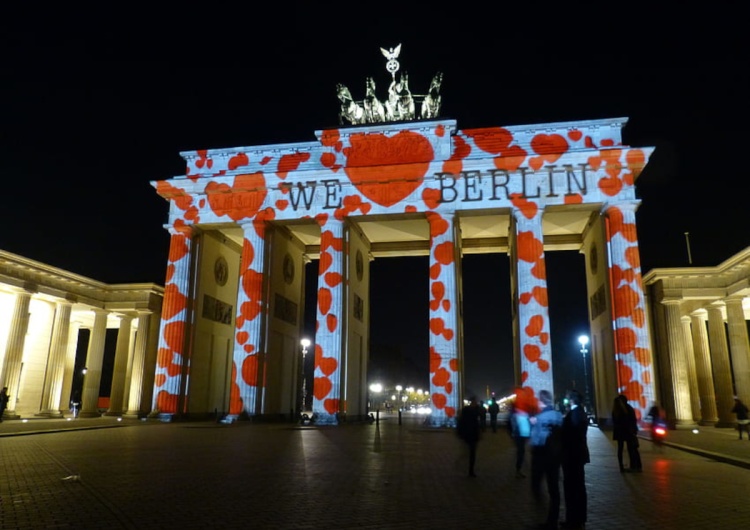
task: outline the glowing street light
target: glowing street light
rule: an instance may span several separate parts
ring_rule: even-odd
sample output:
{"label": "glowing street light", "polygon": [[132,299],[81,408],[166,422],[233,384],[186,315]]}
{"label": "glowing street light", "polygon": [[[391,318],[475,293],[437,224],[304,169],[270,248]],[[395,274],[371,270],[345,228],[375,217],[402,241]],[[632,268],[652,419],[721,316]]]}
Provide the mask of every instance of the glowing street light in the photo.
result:
{"label": "glowing street light", "polygon": [[303,338],[299,341],[302,348],[302,358],[303,356],[301,367],[302,391],[301,390],[302,400],[301,412],[304,412],[306,407],[307,397],[305,370],[305,364],[306,354],[308,353],[308,349],[311,344],[310,340],[306,338]]}
{"label": "glowing street light", "polygon": [[584,403],[588,405],[589,390],[588,385],[588,381],[586,361],[586,354],[588,351],[586,348],[589,342],[589,337],[585,335],[581,335],[578,339],[579,344],[580,343],[581,347],[580,351],[582,356],[583,361],[584,375],[584,389],[585,387]]}

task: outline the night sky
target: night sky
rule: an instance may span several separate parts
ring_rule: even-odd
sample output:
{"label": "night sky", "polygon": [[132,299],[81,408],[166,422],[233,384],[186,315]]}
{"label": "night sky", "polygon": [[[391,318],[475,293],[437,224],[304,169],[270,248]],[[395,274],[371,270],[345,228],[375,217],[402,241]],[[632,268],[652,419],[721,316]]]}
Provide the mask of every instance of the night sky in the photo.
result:
{"label": "night sky", "polygon": [[[168,248],[167,202],[158,197],[149,183],[185,173],[179,151],[311,141],[316,130],[338,126],[335,85],[342,82],[361,98],[366,76],[374,76],[382,98],[389,80],[380,50],[402,43],[401,68],[409,73],[412,91],[423,94],[436,71],[444,72],[442,117],[455,119],[459,129],[623,117],[631,119],[623,132],[626,145],[657,147],[649,165],[636,183],[642,205],[637,214],[642,268],[688,266],[685,232],[689,232],[693,266],[715,266],[750,244],[746,134],[750,68],[740,14],[703,4],[700,10],[635,9],[630,3],[585,10],[576,3],[561,3],[554,9],[511,7],[499,2],[484,10],[437,3],[355,4],[303,2],[263,8],[263,12],[178,9],[175,13],[89,10],[78,13],[53,7],[31,13],[8,8],[0,24],[0,175],[3,181],[0,241],[2,249],[106,282],[163,282]],[[509,263],[506,255],[468,255],[464,260],[466,363],[467,391],[483,395],[486,388],[503,393],[512,387]],[[427,386],[427,258],[389,258],[372,262],[372,351],[397,348],[424,370],[422,383]],[[572,252],[547,253],[553,359],[558,393],[583,377],[577,337],[587,329],[582,255]]]}

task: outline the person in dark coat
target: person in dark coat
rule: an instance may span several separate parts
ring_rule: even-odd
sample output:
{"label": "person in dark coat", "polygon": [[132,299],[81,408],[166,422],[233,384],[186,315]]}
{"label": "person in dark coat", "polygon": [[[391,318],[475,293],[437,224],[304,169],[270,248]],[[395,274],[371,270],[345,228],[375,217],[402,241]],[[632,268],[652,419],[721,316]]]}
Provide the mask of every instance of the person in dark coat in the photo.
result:
{"label": "person in dark coat", "polygon": [[590,462],[590,456],[587,441],[588,418],[583,406],[581,396],[577,391],[573,390],[568,393],[568,397],[571,409],[564,417],[562,425],[562,464],[566,519],[560,527],[568,529],[583,529],[587,520],[587,493],[585,483],[585,474],[584,465]]}
{"label": "person in dark coat", "polygon": [[546,483],[549,502],[546,521],[538,528],[551,529],[557,529],[560,503],[559,476],[561,461],[561,428],[563,417],[561,413],[554,408],[554,402],[552,393],[546,390],[540,390],[538,400],[539,412],[530,418],[531,428],[531,483],[532,495],[537,501],[541,501],[541,484],[543,479]]}
{"label": "person in dark coat", "polygon": [[[457,429],[459,437],[466,443],[469,449],[469,477],[476,477],[475,471],[476,453],[478,442],[480,438],[481,425],[480,424],[480,408],[475,397],[472,397],[469,404],[463,407],[459,416],[457,423]],[[484,411],[482,406],[482,412]]]}
{"label": "person in dark coat", "polygon": [[734,407],[730,411],[736,415],[737,423],[737,427],[739,434],[739,439],[742,440],[742,436],[743,430],[747,431],[749,441],[750,439],[750,420],[748,417],[748,409],[738,397],[734,398],[735,403]]}
{"label": "person in dark coat", "polygon": [[620,473],[626,470],[623,463],[623,446],[626,445],[629,457],[629,471],[638,472],[642,471],[642,463],[638,447],[639,445],[637,436],[638,428],[636,415],[633,407],[629,405],[625,395],[621,394],[615,398],[612,412],[613,432],[613,439],[617,441],[618,446],[617,451],[617,456],[620,469]]}
{"label": "person in dark coat", "polygon": [[5,411],[8,405],[10,398],[8,394],[8,389],[4,386],[0,392],[0,422],[2,422],[2,418]]}

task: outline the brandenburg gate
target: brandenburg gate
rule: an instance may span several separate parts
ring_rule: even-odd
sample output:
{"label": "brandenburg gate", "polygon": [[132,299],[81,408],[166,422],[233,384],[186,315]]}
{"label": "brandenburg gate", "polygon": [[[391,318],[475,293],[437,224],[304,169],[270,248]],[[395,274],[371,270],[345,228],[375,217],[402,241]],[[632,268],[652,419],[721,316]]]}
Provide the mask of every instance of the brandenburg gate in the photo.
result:
{"label": "brandenburg gate", "polygon": [[[452,426],[463,399],[461,257],[470,252],[506,252],[510,258],[516,383],[532,397],[553,385],[545,255],[548,251],[577,250],[585,254],[596,408],[607,412],[615,395],[623,392],[642,417],[654,396],[654,373],[640,265],[635,215],[638,204],[634,184],[654,148],[630,148],[621,142],[626,118],[459,130],[455,120],[439,118],[440,73],[422,100],[410,93],[406,76],[396,75],[398,50],[385,51],[393,81],[385,105],[373,98],[374,83],[368,78],[366,99],[356,103],[344,85],[338,86],[342,126],[315,132],[315,141],[183,152],[186,174],[152,184],[169,203],[168,229],[171,236],[154,390],[153,411],[163,416],[226,413],[229,417],[286,415],[298,408],[301,324],[304,306],[304,265],[311,259],[318,259],[317,324],[314,341],[313,412],[316,424],[330,424],[367,415],[367,386],[370,260],[386,256],[430,254],[424,282],[429,282],[429,347],[431,422],[436,426]],[[508,281],[499,276],[485,281]]]}

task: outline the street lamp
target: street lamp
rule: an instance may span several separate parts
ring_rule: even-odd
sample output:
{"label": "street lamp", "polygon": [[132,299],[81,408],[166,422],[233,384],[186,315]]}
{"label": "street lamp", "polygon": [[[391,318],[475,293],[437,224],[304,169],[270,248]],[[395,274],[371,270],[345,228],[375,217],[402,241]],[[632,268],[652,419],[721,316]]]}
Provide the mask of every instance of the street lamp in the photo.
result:
{"label": "street lamp", "polygon": [[307,395],[306,387],[305,364],[306,355],[308,351],[308,347],[311,345],[311,341],[307,338],[303,338],[299,341],[302,347],[302,370],[301,368],[302,375],[302,401],[301,412],[305,413],[304,412],[306,408],[306,393]]}
{"label": "street lamp", "polygon": [[[374,383],[369,386],[370,393],[376,396],[378,400],[376,408],[376,414],[375,419],[376,423],[379,423],[379,395],[383,388],[382,384],[378,383]],[[372,407],[372,401],[371,404]]]}
{"label": "street lamp", "polygon": [[587,371],[586,354],[589,351],[585,348],[589,342],[589,337],[585,335],[581,335],[578,339],[581,346],[580,351],[583,359],[584,379],[584,387],[585,391],[584,398],[584,404],[588,405],[589,397],[589,392]]}

